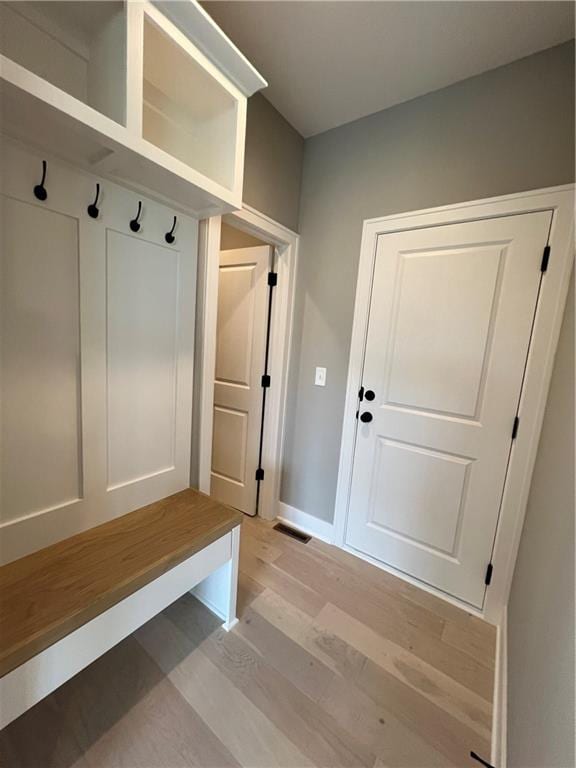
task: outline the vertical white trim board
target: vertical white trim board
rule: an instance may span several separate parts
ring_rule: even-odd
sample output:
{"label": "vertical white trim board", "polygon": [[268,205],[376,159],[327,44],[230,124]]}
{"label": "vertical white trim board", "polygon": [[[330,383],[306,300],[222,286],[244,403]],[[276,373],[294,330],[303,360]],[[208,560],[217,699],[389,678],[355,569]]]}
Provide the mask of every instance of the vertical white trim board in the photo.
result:
{"label": "vertical white trim board", "polygon": [[[213,423],[214,388],[213,384],[214,378],[216,355],[217,300],[218,294],[220,241],[221,231],[221,216],[215,216],[200,222],[199,231],[197,293],[197,330],[195,340],[195,356],[194,363],[198,376],[199,388],[194,393],[194,404],[191,461],[191,484],[194,488],[197,479],[199,491],[210,494]],[[198,474],[195,478],[196,466]]]}
{"label": "vertical white trim board", "polygon": [[506,768],[507,762],[507,682],[508,678],[507,649],[508,640],[507,635],[508,615],[507,606],[503,612],[501,619],[497,627],[496,655],[493,706],[492,735],[491,763],[499,768]]}
{"label": "vertical white trim board", "polygon": [[282,502],[278,502],[278,520],[307,534],[330,544],[333,544],[333,524],[318,518],[310,514]]}
{"label": "vertical white trim board", "polygon": [[[275,247],[274,268],[278,276],[277,286],[274,290],[270,334],[270,348],[269,371],[271,383],[267,396],[263,444],[262,466],[266,476],[261,485],[259,515],[266,519],[274,519],[279,500],[280,481],[285,424],[287,378],[291,342],[295,279],[298,255],[299,236],[282,225],[245,205],[242,210],[227,215],[227,223]],[[198,459],[199,470],[198,487],[201,492],[210,493],[210,479],[212,444],[214,369],[216,352],[216,331],[218,292],[218,274],[221,218],[216,216],[202,223],[204,234],[201,238],[199,250],[199,281],[204,301],[200,311],[202,346],[199,357],[200,375],[199,410],[196,429],[199,434]]]}
{"label": "vertical white trim board", "polygon": [[[521,425],[511,453],[492,557],[493,571],[492,583],[487,591],[482,614],[487,621],[497,625],[507,603],[524,517],[531,479],[568,289],[574,254],[574,184],[533,191],[397,215],[365,220],[363,226],[349,363],[334,520],[334,543],[339,546],[345,546],[345,540],[356,431],[357,394],[361,384],[376,240],[379,235],[391,232],[547,210],[553,211],[552,224],[548,242],[551,248],[551,258],[542,280],[518,413]],[[446,598],[442,592],[437,591],[439,597]]]}

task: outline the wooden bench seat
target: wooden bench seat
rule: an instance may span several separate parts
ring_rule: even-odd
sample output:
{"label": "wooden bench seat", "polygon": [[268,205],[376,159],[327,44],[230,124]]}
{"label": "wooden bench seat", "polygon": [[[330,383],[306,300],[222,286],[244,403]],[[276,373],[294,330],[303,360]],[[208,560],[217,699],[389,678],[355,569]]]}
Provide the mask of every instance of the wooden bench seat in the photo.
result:
{"label": "wooden bench seat", "polygon": [[[138,610],[125,600],[158,579],[158,583],[180,564],[192,563],[195,556],[239,529],[242,515],[193,490],[188,489],[0,567],[0,683],[4,682],[37,656],[124,600],[133,613]],[[234,555],[233,549],[226,538],[228,549],[216,559],[204,558],[205,564],[193,572],[203,578],[211,563],[232,562]],[[165,599],[159,598],[160,609],[184,592],[180,582],[179,586],[167,585]],[[10,691],[5,685],[0,693],[4,698]],[[104,643],[111,647],[123,637]],[[131,617],[127,629],[137,621]]]}

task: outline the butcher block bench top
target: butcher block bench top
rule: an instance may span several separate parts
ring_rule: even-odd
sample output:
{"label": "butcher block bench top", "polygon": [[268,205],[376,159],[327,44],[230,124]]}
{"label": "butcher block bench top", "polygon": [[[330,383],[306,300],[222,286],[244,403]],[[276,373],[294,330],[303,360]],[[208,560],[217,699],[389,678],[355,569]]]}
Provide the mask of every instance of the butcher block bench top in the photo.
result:
{"label": "butcher block bench top", "polygon": [[74,536],[0,567],[0,678],[4,675],[227,533],[241,523],[242,514],[218,503],[206,495],[188,489]]}

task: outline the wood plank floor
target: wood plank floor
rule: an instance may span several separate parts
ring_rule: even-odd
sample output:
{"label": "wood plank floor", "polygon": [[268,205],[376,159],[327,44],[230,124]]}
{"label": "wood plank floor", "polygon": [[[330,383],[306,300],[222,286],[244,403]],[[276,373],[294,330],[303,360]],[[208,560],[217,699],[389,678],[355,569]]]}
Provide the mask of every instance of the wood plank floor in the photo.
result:
{"label": "wood plank floor", "polygon": [[156,768],[250,766],[262,768],[311,766],[385,768],[434,768],[442,766],[478,766],[470,757],[471,749],[489,760],[495,641],[495,629],[476,618],[344,552],[312,539],[306,546],[276,532],[268,522],[246,518],[242,530],[239,607],[240,624],[230,633],[223,632],[215,618],[191,596],[184,597],[0,733],[0,764],[5,768]]}

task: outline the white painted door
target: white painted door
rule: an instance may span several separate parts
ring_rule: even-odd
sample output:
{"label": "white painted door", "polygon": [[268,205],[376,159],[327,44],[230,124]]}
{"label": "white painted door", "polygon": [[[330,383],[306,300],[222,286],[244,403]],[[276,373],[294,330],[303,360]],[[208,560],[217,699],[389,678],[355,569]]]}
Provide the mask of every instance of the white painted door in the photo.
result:
{"label": "white painted door", "polygon": [[262,409],[262,377],[264,370],[267,319],[267,276],[271,260],[271,249],[268,245],[248,248],[222,251],[220,257],[216,358],[214,389],[214,405],[211,495],[223,502],[252,515],[256,514],[256,471],[258,464]]}
{"label": "white painted door", "polygon": [[541,277],[540,265],[551,222],[551,211],[528,214],[380,235],[377,244],[363,376],[364,397],[360,403],[346,539],[348,545],[477,607],[483,606],[486,568],[490,562],[528,348]]}

